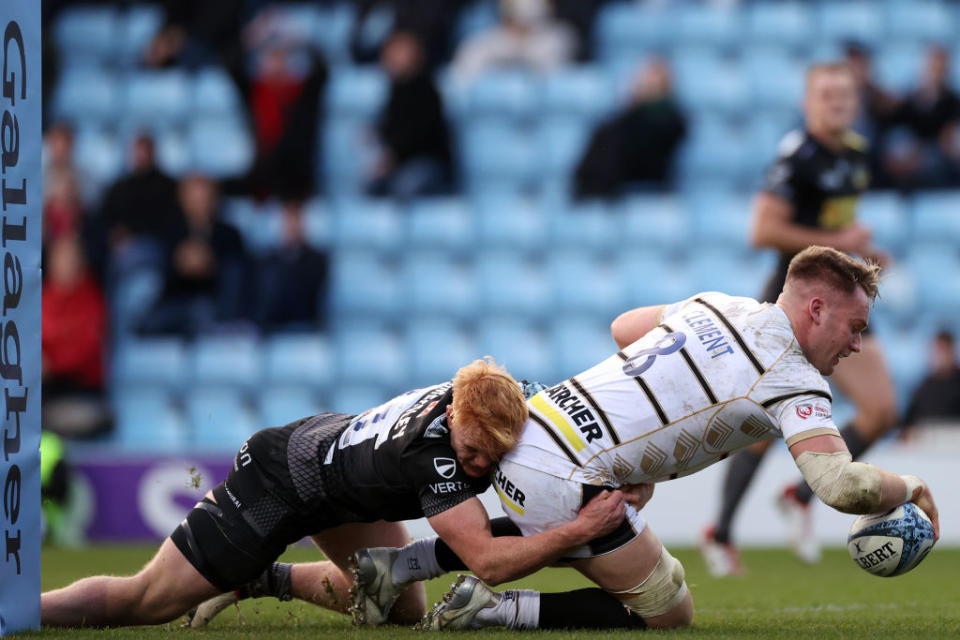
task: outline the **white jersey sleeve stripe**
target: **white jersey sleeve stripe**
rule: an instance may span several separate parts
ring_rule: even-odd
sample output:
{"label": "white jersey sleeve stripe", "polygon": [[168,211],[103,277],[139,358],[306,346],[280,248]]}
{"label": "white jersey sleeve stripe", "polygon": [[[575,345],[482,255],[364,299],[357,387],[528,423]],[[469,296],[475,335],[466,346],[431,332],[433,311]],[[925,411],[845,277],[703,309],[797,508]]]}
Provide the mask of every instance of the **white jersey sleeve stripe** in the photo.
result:
{"label": "white jersey sleeve stripe", "polygon": [[616,445],[620,445],[620,439],[611,422],[606,414],[592,396],[581,384],[574,376],[568,380],[576,391],[591,405],[603,424],[612,442]]}
{"label": "white jersey sleeve stripe", "polygon": [[577,467],[581,467],[581,464],[574,454],[570,451],[557,434],[553,431],[548,423],[541,417],[535,413],[531,412],[529,414],[529,418],[541,426],[550,438],[572,463]]}
{"label": "white jersey sleeve stripe", "polygon": [[724,324],[749,360],[757,371],[761,376],[766,372],[762,364],[748,347],[739,333],[724,315],[715,307],[703,299],[698,297],[694,300],[708,309]]}
{"label": "white jersey sleeve stripe", "polygon": [[822,397],[832,402],[832,396],[828,393],[818,390],[803,390],[777,396],[762,402],[763,408],[768,409],[772,406],[778,403],[798,396],[811,395]]}

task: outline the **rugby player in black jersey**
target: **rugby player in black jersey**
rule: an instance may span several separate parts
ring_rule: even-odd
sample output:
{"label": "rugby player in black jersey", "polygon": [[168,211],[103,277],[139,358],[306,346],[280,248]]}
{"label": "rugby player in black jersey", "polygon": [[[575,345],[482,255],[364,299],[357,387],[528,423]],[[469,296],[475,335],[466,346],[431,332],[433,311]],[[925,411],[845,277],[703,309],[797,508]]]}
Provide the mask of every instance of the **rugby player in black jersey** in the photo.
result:
{"label": "rugby player in black jersey", "polygon": [[[780,252],[779,263],[760,299],[773,303],[782,288],[790,258],[810,245],[822,245],[869,258],[885,266],[891,258],[872,244],[870,231],[855,220],[857,199],[868,188],[869,176],[866,140],[851,130],[858,108],[856,83],[851,69],[843,63],[813,65],[808,71],[804,104],[805,130],[794,130],[785,136],[754,205],[754,217],[751,241],[755,247],[773,248]],[[855,459],[897,422],[896,392],[876,338],[864,333],[861,351],[841,363],[832,376],[833,383],[856,405],[857,414],[840,432]],[[722,491],[721,508],[716,522],[704,534],[700,548],[711,573],[720,576],[738,573],[742,570],[731,536],[732,521],[737,508],[770,443],[760,443],[734,456],[728,465]],[[789,544],[798,557],[810,563],[820,560],[819,544],[811,530],[809,504],[814,494],[803,481],[785,488],[778,498],[778,506],[787,520]]]}
{"label": "rugby player in black jersey", "polygon": [[[477,495],[488,487],[491,467],[513,446],[528,415],[522,389],[507,372],[480,359],[460,370],[451,382],[409,392],[360,415],[321,414],[254,434],[240,449],[227,478],[194,507],[144,568],[132,577],[97,576],[42,594],[42,626],[111,626],[156,624],[170,621],[205,600],[257,580],[267,589],[343,612],[347,610],[352,579],[348,560],[358,548],[373,546],[401,546],[410,540],[401,521],[425,516],[433,528],[475,573],[495,582],[522,577],[558,559],[567,550],[613,530],[622,523],[626,511],[621,491],[603,492],[583,508],[575,520],[532,537],[492,536],[490,521]],[[310,535],[329,560],[294,567],[274,562],[289,544]],[[394,622],[413,622],[425,612],[425,590],[420,586],[406,590],[390,613]]]}

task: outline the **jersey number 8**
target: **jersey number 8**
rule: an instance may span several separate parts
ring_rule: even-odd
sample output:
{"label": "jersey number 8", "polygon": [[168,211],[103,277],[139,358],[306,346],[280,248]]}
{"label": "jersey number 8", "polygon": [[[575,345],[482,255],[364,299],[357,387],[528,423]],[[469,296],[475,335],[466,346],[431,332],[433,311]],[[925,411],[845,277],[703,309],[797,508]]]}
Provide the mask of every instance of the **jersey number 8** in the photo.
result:
{"label": "jersey number 8", "polygon": [[642,349],[625,361],[622,369],[624,374],[631,376],[639,376],[649,369],[655,361],[658,355],[669,355],[679,350],[685,345],[686,335],[680,332],[673,332],[665,335],[650,348]]}

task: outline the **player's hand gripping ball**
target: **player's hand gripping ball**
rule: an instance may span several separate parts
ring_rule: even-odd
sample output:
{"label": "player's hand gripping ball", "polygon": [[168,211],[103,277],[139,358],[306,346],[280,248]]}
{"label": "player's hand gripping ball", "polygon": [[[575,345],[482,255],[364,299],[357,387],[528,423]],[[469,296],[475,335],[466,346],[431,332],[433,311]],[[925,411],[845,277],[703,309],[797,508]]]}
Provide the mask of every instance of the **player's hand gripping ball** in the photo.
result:
{"label": "player's hand gripping ball", "polygon": [[855,519],[848,536],[848,549],[851,556],[860,567],[872,574],[885,577],[896,576],[910,571],[920,563],[934,545],[934,528],[928,516],[913,503],[906,503],[885,514],[863,515]]}

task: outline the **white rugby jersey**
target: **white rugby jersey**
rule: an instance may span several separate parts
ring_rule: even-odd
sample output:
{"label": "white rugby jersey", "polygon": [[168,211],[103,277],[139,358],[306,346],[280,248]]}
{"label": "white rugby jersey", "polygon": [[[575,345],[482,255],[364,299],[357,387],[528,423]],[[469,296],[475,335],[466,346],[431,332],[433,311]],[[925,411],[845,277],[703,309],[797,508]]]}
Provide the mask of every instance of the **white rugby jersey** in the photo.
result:
{"label": "white rugby jersey", "polygon": [[583,483],[616,486],[627,483],[658,482],[693,473],[754,442],[782,437],[790,443],[825,433],[839,433],[831,418],[831,397],[826,379],[804,358],[785,313],[775,305],[709,291],[664,308],[658,327],[620,352],[597,365],[534,396],[528,402],[530,414],[517,446],[504,459]]}

